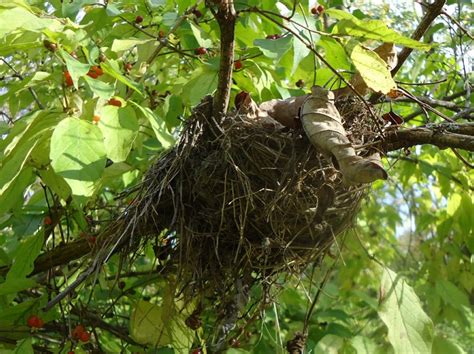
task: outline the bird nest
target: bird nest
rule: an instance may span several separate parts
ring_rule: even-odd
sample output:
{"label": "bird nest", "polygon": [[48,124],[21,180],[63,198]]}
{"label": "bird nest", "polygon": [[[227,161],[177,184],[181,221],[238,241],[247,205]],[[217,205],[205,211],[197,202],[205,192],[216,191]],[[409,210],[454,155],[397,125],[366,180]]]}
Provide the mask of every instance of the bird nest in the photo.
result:
{"label": "bird nest", "polygon": [[[278,129],[262,125],[250,118],[234,113],[228,115],[218,124],[211,116],[211,102],[208,98],[198,106],[186,124],[176,147],[160,158],[148,172],[132,206],[127,212],[128,225],[133,224],[136,233],[148,240],[153,237],[158,241],[155,247],[157,257],[177,266],[179,276],[193,293],[225,292],[238,279],[247,279],[246,283],[284,272],[299,272],[310,263],[319,260],[336,240],[337,235],[350,226],[361,200],[367,194],[367,185],[352,186],[345,184],[340,173],[331,160],[327,159],[312,146],[302,130]],[[353,145],[369,144],[375,137],[373,120],[369,119],[365,106],[352,97],[337,100],[337,106],[344,119],[344,124]],[[366,150],[360,150],[359,154],[369,154]]]}

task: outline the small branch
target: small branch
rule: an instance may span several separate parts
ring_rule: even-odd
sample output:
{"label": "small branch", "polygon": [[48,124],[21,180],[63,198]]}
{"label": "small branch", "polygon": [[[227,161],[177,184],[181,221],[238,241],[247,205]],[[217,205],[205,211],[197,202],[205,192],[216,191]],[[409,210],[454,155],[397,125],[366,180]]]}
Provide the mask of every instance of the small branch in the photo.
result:
{"label": "small branch", "polygon": [[229,104],[232,81],[232,75],[234,63],[234,49],[235,25],[237,17],[232,0],[221,0],[218,7],[215,17],[219,25],[220,31],[220,64],[217,90],[214,98],[213,107],[214,114],[218,117],[226,113]]}
{"label": "small branch", "polygon": [[[166,37],[159,40],[159,45],[149,57],[146,62],[147,69],[160,53],[162,49],[167,47],[168,41]],[[177,19],[174,25],[170,30],[167,35],[173,34],[181,25],[190,13],[196,8],[197,4],[185,11],[185,12],[181,17]],[[146,74],[146,72],[135,82],[140,83],[144,81]],[[130,90],[126,96],[126,100],[130,99],[134,91]]]}
{"label": "small branch", "polygon": [[137,343],[127,334],[128,332],[127,328],[122,327],[114,326],[108,323],[103,320],[95,313],[88,310],[84,308],[79,309],[76,307],[72,307],[71,313],[76,315],[85,320],[86,323],[94,327],[98,327],[104,330],[109,332],[115,336],[128,343],[133,345],[144,346]]}
{"label": "small branch", "polygon": [[444,16],[445,16],[455,24],[457,25],[460,30],[472,40],[474,40],[474,37],[472,33],[471,33],[461,25],[462,24],[447,13],[448,12],[443,11],[440,13]]}
{"label": "small branch", "polygon": [[469,151],[474,151],[474,124],[464,124],[446,123],[448,124],[431,125],[395,131],[387,132],[385,136],[385,140],[381,143],[382,147],[385,151],[392,151],[417,145],[429,144],[437,146],[441,148],[457,148]]}
{"label": "small branch", "polygon": [[[35,91],[32,87],[28,87],[28,91],[30,92],[33,97],[33,98],[38,106],[38,108],[42,110],[45,108],[43,104],[40,101]],[[12,65],[5,60],[4,58],[0,58],[14,73],[16,77],[17,77],[21,80],[24,80],[24,78],[19,72],[14,69]]]}
{"label": "small branch", "polygon": [[[427,5],[428,10],[415,30],[410,38],[419,41],[432,23],[442,12],[443,7],[447,0],[436,0],[433,4]],[[404,47],[398,55],[397,60],[398,58],[397,65],[390,71],[393,78],[403,65],[413,50],[413,48]],[[371,96],[369,100],[372,104],[373,103],[377,102],[382,96],[379,92]]]}
{"label": "small branch", "polygon": [[[433,107],[440,107],[456,112],[462,111],[462,107],[458,106],[456,103],[449,101],[434,99],[428,97],[424,97],[414,96],[419,101]],[[413,99],[409,98],[398,98],[394,100],[391,101],[395,103],[400,102],[413,102]]]}
{"label": "small branch", "polygon": [[[412,34],[411,38],[417,41],[421,39],[424,34],[431,25],[434,20],[442,13],[446,0],[436,0],[434,3],[427,5],[427,11],[425,15],[422,19],[418,26]],[[409,56],[413,50],[413,48],[404,47],[402,51],[398,54],[398,61],[397,65],[393,68],[391,72],[392,76],[395,76]]]}

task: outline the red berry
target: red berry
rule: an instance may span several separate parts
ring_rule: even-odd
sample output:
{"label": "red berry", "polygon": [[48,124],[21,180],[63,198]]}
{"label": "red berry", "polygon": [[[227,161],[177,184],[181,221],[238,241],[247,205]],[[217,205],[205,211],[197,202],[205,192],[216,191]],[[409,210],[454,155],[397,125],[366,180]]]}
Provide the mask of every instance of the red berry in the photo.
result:
{"label": "red berry", "polygon": [[397,98],[401,96],[402,96],[402,92],[396,89],[391,89],[389,93],[388,92],[387,96],[393,99]]}
{"label": "red berry", "polygon": [[73,330],[71,333],[73,339],[80,339],[81,336],[84,332],[85,334],[85,327],[82,325],[77,325]]}
{"label": "red berry", "polygon": [[100,120],[100,116],[98,115],[94,115],[92,120],[93,124],[98,124],[98,123]]}
{"label": "red berry", "polygon": [[114,105],[112,106],[120,107],[122,106],[122,102],[120,100],[113,98],[111,98],[108,102],[109,105]]}
{"label": "red berry", "polygon": [[69,72],[70,71],[64,71],[63,76],[64,74],[64,80],[67,87],[73,86],[73,81]]}
{"label": "red berry", "polygon": [[35,315],[33,315],[29,317],[27,321],[27,325],[31,328],[42,328],[44,325],[44,321],[39,317]]}
{"label": "red berry", "polygon": [[243,65],[243,64],[240,60],[236,60],[238,61],[235,61],[234,65],[234,69],[237,70],[238,70],[242,69]]}
{"label": "red berry", "polygon": [[46,216],[43,221],[44,224],[46,225],[50,225],[52,224],[52,220],[50,216]]}
{"label": "red berry", "polygon": [[102,75],[103,75],[103,71],[100,67],[96,66],[92,66],[90,70],[88,71],[87,75],[95,79]]}
{"label": "red berry", "polygon": [[97,75],[99,76],[103,75],[103,70],[99,67],[101,66],[93,66],[91,69],[96,72]]}
{"label": "red berry", "polygon": [[202,15],[201,11],[197,10],[199,9],[195,9],[194,8],[193,13],[196,17],[197,18],[203,17],[202,16]]}
{"label": "red berry", "polygon": [[193,354],[202,354],[201,348],[197,348],[195,349],[190,353]]}
{"label": "red berry", "polygon": [[165,37],[166,35],[164,31],[162,30],[161,29],[158,33],[159,38],[161,39]]}
{"label": "red berry", "polygon": [[84,342],[84,343],[89,341],[91,336],[90,333],[86,332],[82,332],[79,338],[80,341]]}
{"label": "red berry", "polygon": [[318,13],[321,14],[323,13],[325,9],[323,5],[319,5],[317,8]]}
{"label": "red berry", "polygon": [[135,21],[136,24],[138,24],[142,22],[143,22],[144,18],[143,17],[139,15],[140,16],[136,16]]}
{"label": "red berry", "polygon": [[130,71],[132,70],[133,66],[131,63],[125,63],[124,66],[125,71],[129,72]]}
{"label": "red berry", "polygon": [[203,55],[207,53],[207,49],[203,47],[200,47],[195,49],[195,54],[198,55]]}
{"label": "red berry", "polygon": [[311,13],[314,15],[318,15],[319,13],[317,8],[316,7],[312,7],[314,8],[311,8]]}
{"label": "red berry", "polygon": [[68,354],[75,354],[75,352],[73,351],[68,351]]}

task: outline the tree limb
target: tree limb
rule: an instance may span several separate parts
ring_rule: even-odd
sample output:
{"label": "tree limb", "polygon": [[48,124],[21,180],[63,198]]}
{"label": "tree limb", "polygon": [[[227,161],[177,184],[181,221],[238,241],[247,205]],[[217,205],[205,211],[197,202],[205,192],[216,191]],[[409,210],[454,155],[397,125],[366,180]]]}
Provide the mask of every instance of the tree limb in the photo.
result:
{"label": "tree limb", "polygon": [[232,81],[232,75],[234,63],[234,48],[235,26],[237,17],[232,0],[221,0],[218,5],[218,11],[214,13],[214,15],[219,25],[220,31],[220,64],[217,90],[214,98],[213,107],[214,115],[219,116],[225,114],[228,108],[230,97],[230,93]]}
{"label": "tree limb", "polygon": [[441,148],[457,148],[469,151],[474,151],[474,124],[458,124],[450,123],[445,125],[441,124],[437,125],[430,125],[426,126],[387,132],[381,147],[386,151],[392,151],[417,145],[429,144],[437,146]]}

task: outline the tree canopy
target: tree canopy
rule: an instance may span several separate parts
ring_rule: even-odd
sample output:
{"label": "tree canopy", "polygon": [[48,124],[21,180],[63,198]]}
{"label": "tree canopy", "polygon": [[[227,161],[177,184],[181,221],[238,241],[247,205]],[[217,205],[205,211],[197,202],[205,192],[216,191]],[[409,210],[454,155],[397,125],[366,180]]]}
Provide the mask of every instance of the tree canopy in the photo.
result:
{"label": "tree canopy", "polygon": [[[60,1],[0,1],[0,350],[6,353],[67,352],[228,353],[306,352],[321,353],[471,353],[474,343],[474,274],[473,167],[474,135],[472,87],[472,35],[469,25],[474,12],[466,0],[424,2],[304,1],[209,1],[170,0]],[[360,101],[374,117],[384,118],[374,145],[379,146],[389,180],[373,182],[352,225],[317,260],[298,272],[273,273],[271,287],[264,280],[246,290],[234,320],[212,310],[226,308],[210,292],[195,301],[184,298],[173,252],[180,237],[163,227],[137,246],[129,244],[118,253],[110,243],[122,241],[114,225],[135,207],[141,182],[157,161],[175,150],[195,107],[212,94],[214,120],[235,109],[236,96],[245,91],[257,104],[307,95],[313,85],[348,93]],[[393,42],[399,55],[392,68],[377,47]]]}

